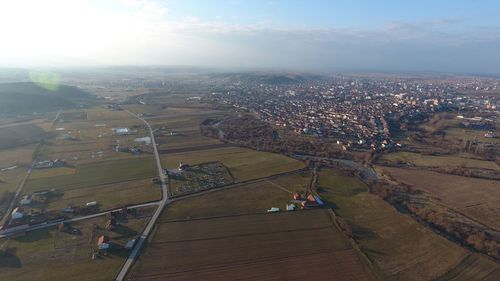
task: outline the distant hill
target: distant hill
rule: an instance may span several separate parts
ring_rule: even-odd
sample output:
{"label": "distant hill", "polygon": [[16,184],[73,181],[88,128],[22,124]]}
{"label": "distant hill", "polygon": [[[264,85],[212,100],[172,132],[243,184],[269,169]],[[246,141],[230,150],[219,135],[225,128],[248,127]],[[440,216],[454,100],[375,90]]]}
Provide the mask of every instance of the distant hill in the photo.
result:
{"label": "distant hill", "polygon": [[83,102],[87,100],[88,101],[90,97],[87,93],[73,86],[60,85],[54,90],[49,90],[31,82],[20,82],[18,83],[0,83],[0,114],[30,114],[34,112],[39,112],[37,113],[53,111],[63,108],[67,108],[76,107]]}
{"label": "distant hill", "polygon": [[312,80],[324,79],[324,77],[319,75],[307,74],[286,73],[258,72],[252,73],[251,71],[246,73],[224,73],[212,74],[210,78],[224,79],[230,82],[237,82],[239,81],[244,82],[268,84],[274,85],[285,84],[298,84],[306,82]]}

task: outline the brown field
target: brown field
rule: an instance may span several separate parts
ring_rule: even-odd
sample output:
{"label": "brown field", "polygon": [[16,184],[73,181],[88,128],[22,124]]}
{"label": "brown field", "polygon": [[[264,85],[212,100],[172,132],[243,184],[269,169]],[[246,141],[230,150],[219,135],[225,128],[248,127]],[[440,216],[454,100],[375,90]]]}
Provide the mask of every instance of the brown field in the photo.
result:
{"label": "brown field", "polygon": [[[379,270],[375,270],[382,280],[435,280],[452,272],[460,272],[465,276],[484,276],[497,269],[498,265],[494,263],[489,263],[486,257],[478,255],[477,263],[464,263],[471,253],[458,245],[440,236],[416,221],[410,216],[400,213],[394,208],[382,199],[367,192],[367,186],[356,178],[343,175],[333,169],[322,169],[319,173],[318,183],[319,187],[319,193],[327,204],[332,207],[335,211],[351,228],[355,239],[361,249]],[[466,278],[462,280],[479,280]]]}
{"label": "brown field", "polygon": [[132,205],[150,201],[161,200],[161,192],[158,184],[153,184],[151,179],[145,179],[143,180],[134,180],[112,184],[108,184],[85,188],[69,190],[65,191],[63,195],[49,202],[46,207],[46,210],[58,210],[70,206],[81,206],[90,201],[98,201],[100,210],[106,210],[121,207],[127,205]]}
{"label": "brown field", "polygon": [[326,210],[314,210],[272,214],[261,214],[183,221],[162,222],[156,229],[151,242],[147,247],[144,253],[134,267],[128,280],[305,280],[373,280],[363,262],[342,235],[332,224],[331,219]]}
{"label": "brown field", "polygon": [[266,213],[269,208],[276,207],[283,209],[291,198],[290,193],[286,190],[279,187],[284,186],[278,183],[281,181],[287,181],[291,177],[296,179],[296,175],[287,175],[268,181],[261,181],[240,185],[227,190],[223,190],[197,197],[189,198],[174,203],[166,209],[167,211],[162,215],[169,220],[177,220],[218,216],[236,215],[258,213]]}
{"label": "brown field", "polygon": [[21,166],[28,166],[32,163],[32,159],[34,151],[35,151],[36,145],[27,145],[29,146],[24,146],[13,149],[0,150],[0,168],[4,168],[16,165]]}
{"label": "brown field", "polygon": [[410,185],[416,188],[423,190],[440,199],[444,203],[457,210],[485,224],[498,229],[500,228],[500,207],[497,202],[500,197],[500,182],[491,180],[479,179],[438,173],[436,172],[383,167],[382,170],[389,174],[396,180]]}
{"label": "brown field", "polygon": [[490,281],[500,280],[500,267],[495,262],[485,258],[477,254],[471,254],[465,258],[454,268],[436,280],[437,281],[458,281],[481,280],[492,280]]}
{"label": "brown field", "polygon": [[304,168],[304,163],[300,161],[290,158],[280,154],[255,151],[250,149],[237,147],[227,147],[198,151],[161,155],[162,159],[163,167],[168,168],[173,168],[177,167],[179,162],[183,162],[192,165],[213,161],[220,161],[228,168],[237,181],[259,178],[269,176],[276,174]]}

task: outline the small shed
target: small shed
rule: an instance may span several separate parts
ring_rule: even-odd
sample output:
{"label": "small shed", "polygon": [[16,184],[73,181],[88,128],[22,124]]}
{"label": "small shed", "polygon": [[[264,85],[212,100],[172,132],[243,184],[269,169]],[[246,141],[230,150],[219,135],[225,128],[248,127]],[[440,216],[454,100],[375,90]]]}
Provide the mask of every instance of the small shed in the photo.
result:
{"label": "small shed", "polygon": [[110,246],[110,244],[109,237],[102,235],[98,238],[97,245],[99,250],[105,250],[109,248]]}
{"label": "small shed", "polygon": [[88,207],[92,207],[97,205],[97,201],[91,201],[93,202],[89,202],[85,204],[87,208]]}
{"label": "small shed", "polygon": [[20,201],[20,204],[23,205],[27,205],[31,204],[32,200],[30,195],[24,195]]}
{"label": "small shed", "polygon": [[271,207],[271,208],[266,211],[270,213],[276,212],[278,212],[281,210],[279,208],[275,207]]}
{"label": "small shed", "polygon": [[24,214],[23,209],[18,207],[14,209],[11,214],[12,219],[14,220],[23,218]]}

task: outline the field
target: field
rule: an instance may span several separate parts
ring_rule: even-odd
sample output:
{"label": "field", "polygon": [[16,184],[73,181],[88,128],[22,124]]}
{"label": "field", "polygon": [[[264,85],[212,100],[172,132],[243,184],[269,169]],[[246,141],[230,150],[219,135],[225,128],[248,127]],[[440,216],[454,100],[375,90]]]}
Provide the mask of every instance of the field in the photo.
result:
{"label": "field", "polygon": [[495,143],[500,144],[500,139],[498,138],[487,138],[483,135],[489,131],[485,130],[476,130],[460,128],[450,128],[446,130],[445,131],[447,140],[448,139],[458,139],[462,140],[466,139],[471,140],[477,139],[478,141],[485,142]]}
{"label": "field", "polygon": [[498,198],[500,198],[500,183],[497,181],[480,179],[450,175],[427,171],[393,168],[385,167],[381,169],[398,181],[406,183],[418,189],[423,190],[438,198],[445,204],[491,227],[500,229],[500,208],[498,205]]}
{"label": "field", "polygon": [[373,280],[369,272],[361,259],[342,235],[332,224],[331,219],[326,210],[309,211],[269,214],[250,215],[183,221],[162,221],[155,230],[151,241],[130,275],[128,280],[276,280],[278,275],[285,280],[311,280],[315,279],[342,280]]}
{"label": "field", "polygon": [[110,184],[105,184],[87,188],[66,190],[62,196],[48,202],[47,206],[45,208],[48,210],[58,210],[70,206],[81,206],[90,201],[97,201],[101,210],[106,210],[116,208],[127,205],[138,204],[145,202],[159,200],[161,199],[161,191],[158,184],[153,184],[151,179],[146,179],[142,180],[134,180]]}
{"label": "field", "polygon": [[128,159],[127,161],[119,160],[102,161],[94,163],[84,164],[77,166],[75,174],[60,175],[48,177],[39,177],[36,173],[47,173],[42,170],[40,172],[36,171],[33,172],[33,178],[28,179],[26,190],[31,192],[55,188],[61,191],[70,190],[101,185],[116,183],[132,180],[151,178],[156,176],[155,164],[152,158],[141,158]]}
{"label": "field", "polygon": [[495,162],[491,161],[480,160],[467,158],[463,158],[458,156],[436,156],[424,155],[416,153],[406,152],[398,152],[394,153],[385,154],[378,160],[382,163],[385,163],[393,165],[397,164],[400,162],[402,162],[417,166],[426,167],[458,167],[474,168],[495,170],[500,172],[500,168]]}
{"label": "field", "polygon": [[[310,182],[310,177],[302,174],[294,174],[277,177],[267,180],[258,181],[250,183],[238,185],[232,188],[211,193],[202,196],[185,199],[174,203],[167,207],[166,211],[163,216],[169,220],[177,220],[197,218],[202,218],[218,216],[235,215],[259,213],[266,213],[269,208],[274,207],[284,208],[291,198],[289,188],[296,191],[304,191],[306,186]],[[288,185],[285,183],[294,181],[294,185]]]}
{"label": "field", "polygon": [[223,148],[213,149],[191,152],[169,154],[167,155],[162,155],[162,162],[165,168],[174,168],[178,166],[179,162],[194,165],[205,162],[214,161],[220,161],[230,170],[235,179],[239,181],[264,177],[279,173],[300,169],[304,167],[304,163],[282,155],[264,152],[260,152],[249,149],[236,147]]}
{"label": "field", "polygon": [[8,127],[0,128],[0,149],[8,149],[25,145],[33,144],[48,138],[49,136],[45,130],[36,125],[32,124],[23,124],[25,125],[20,125]]}
{"label": "field", "polygon": [[[135,238],[147,222],[148,216],[141,219],[129,218],[128,222],[121,225],[114,231],[107,231],[103,229],[105,218],[101,217],[76,223],[71,225],[81,231],[80,235],[59,232],[56,228],[51,228],[34,231],[23,237],[0,240],[0,280],[19,281],[50,281],[54,280],[77,281],[82,280],[95,281],[108,281],[113,279],[124,261],[128,251],[123,248],[128,239]],[[114,249],[110,250],[108,255],[94,260],[91,259],[91,251],[96,248],[96,241],[99,234],[107,235],[115,245]],[[150,210],[144,213],[149,214]],[[100,226],[95,229],[95,225]]]}
{"label": "field", "polygon": [[159,150],[167,153],[161,157],[164,168],[172,169],[177,167],[180,162],[192,165],[200,164],[205,162],[220,161],[228,168],[237,181],[245,180],[269,176],[275,174],[303,168],[304,163],[282,155],[256,151],[244,148],[228,146],[224,147],[218,140],[201,136],[199,126],[201,122],[207,118],[212,118],[226,114],[228,112],[208,109],[198,109],[179,107],[168,107],[161,112],[161,118],[150,117],[149,121],[156,128],[163,128],[158,135]]}
{"label": "field", "polygon": [[0,150],[0,168],[6,168],[14,166],[20,166],[27,167],[31,165],[33,154],[35,150],[36,145],[29,145],[27,146],[21,146],[14,149]]}
{"label": "field", "polygon": [[[160,199],[160,191],[157,185],[152,183],[152,178],[156,176],[157,171],[153,156],[150,152],[151,148],[133,141],[134,139],[148,134],[147,130],[143,128],[141,121],[124,111],[113,111],[99,107],[82,110],[66,110],[61,113],[57,121],[51,130],[55,137],[39,146],[35,154],[37,161],[46,160],[62,159],[66,161],[67,165],[63,167],[44,169],[34,169],[22,193],[28,194],[38,191],[56,189],[61,195],[42,203],[35,203],[32,207],[40,210],[51,211],[70,206],[81,206],[90,201],[98,201],[100,208],[105,209]],[[111,128],[122,127],[133,128],[138,132],[134,135],[113,135]],[[129,151],[118,152],[114,150],[117,145],[121,147],[139,147],[143,152],[139,155],[132,155]]]}
{"label": "field", "polygon": [[[351,226],[353,234],[360,247],[381,271],[381,278],[391,280],[433,280],[450,272],[459,270],[466,276],[487,274],[498,267],[496,265],[488,267],[481,266],[477,263],[463,264],[464,260],[469,257],[468,251],[436,234],[406,215],[399,213],[391,206],[378,197],[367,193],[366,186],[357,179],[339,174],[333,170],[322,169],[319,174],[319,193],[338,214]],[[480,264],[488,263],[485,257],[480,257]],[[493,280],[497,280],[500,276],[496,275]]]}

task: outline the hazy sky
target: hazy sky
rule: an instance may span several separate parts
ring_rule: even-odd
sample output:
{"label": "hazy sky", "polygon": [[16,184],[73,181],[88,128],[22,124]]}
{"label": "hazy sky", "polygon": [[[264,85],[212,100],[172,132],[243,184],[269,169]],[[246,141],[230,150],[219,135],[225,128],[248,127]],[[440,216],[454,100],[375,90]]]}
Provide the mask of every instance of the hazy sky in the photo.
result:
{"label": "hazy sky", "polygon": [[323,0],[176,0],[0,0],[0,66],[41,67],[54,66],[133,65],[188,65],[234,67],[264,67],[312,70],[318,69],[351,70],[419,70],[500,73],[500,0],[438,0],[392,1],[370,0],[348,1]]}

